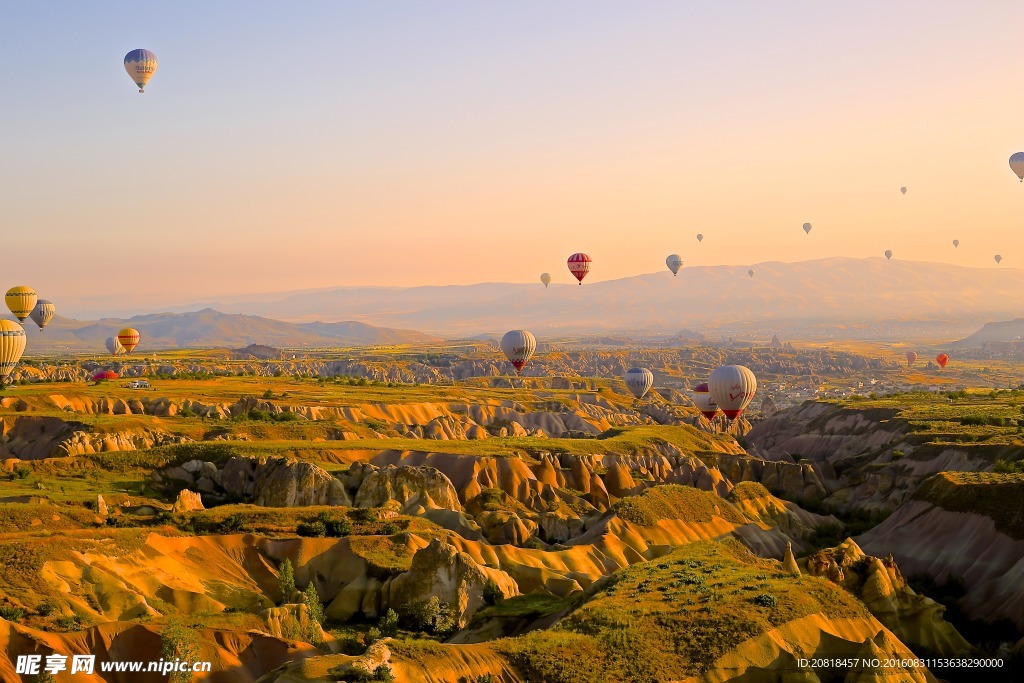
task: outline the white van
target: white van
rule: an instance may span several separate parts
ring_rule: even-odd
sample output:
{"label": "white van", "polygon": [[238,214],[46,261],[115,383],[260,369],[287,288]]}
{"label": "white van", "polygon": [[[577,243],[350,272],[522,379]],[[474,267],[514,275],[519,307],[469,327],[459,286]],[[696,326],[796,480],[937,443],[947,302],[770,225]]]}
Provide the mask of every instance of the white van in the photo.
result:
{"label": "white van", "polygon": [[143,389],[150,388],[150,383],[146,380],[134,380],[128,383],[127,387],[133,389]]}

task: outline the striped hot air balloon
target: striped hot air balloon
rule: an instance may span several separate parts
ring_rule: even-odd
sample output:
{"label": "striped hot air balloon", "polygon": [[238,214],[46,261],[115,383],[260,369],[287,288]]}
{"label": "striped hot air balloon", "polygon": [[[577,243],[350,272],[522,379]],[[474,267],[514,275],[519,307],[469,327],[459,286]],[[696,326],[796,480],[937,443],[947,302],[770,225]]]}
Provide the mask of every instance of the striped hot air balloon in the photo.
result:
{"label": "striped hot air balloon", "polygon": [[47,300],[38,300],[30,315],[33,321],[38,327],[41,332],[55,315],[55,307],[53,303]]}
{"label": "striped hot air balloon", "polygon": [[33,288],[25,286],[16,286],[7,291],[5,298],[6,305],[13,314],[22,322],[27,319],[36,305],[37,301],[37,294]]}
{"label": "striped hot air balloon", "polygon": [[158,67],[157,57],[153,52],[143,49],[136,49],[129,52],[124,59],[124,68],[132,80],[138,87],[141,94],[146,86],[151,78],[155,73]]}
{"label": "striped hot air balloon", "polygon": [[625,383],[627,388],[635,398],[640,399],[648,392],[653,385],[654,379],[653,373],[649,369],[643,368],[630,368],[625,375]]}
{"label": "striped hot air balloon", "polygon": [[13,373],[25,350],[27,339],[26,334],[21,325],[10,320],[0,319],[0,384],[5,384]]}
{"label": "striped hot air balloon", "polygon": [[705,382],[697,385],[693,390],[691,397],[694,404],[704,417],[710,420],[714,418],[718,412],[718,406],[711,394],[708,384]]}
{"label": "striped hot air balloon", "polygon": [[757,383],[754,374],[746,366],[734,365],[726,365],[715,369],[711,374],[709,380],[709,386],[710,392],[716,403],[730,420],[734,420],[740,416],[755,395]]}
{"label": "striped hot air balloon", "polygon": [[139,343],[141,337],[139,331],[134,328],[124,328],[118,333],[117,340],[122,345],[126,352],[130,354]]}
{"label": "striped hot air balloon", "polygon": [[537,342],[533,334],[525,330],[511,330],[504,335],[500,344],[502,350],[515,369],[517,375],[521,375],[523,369],[536,350]]}
{"label": "striped hot air balloon", "polygon": [[581,253],[575,253],[568,258],[567,263],[568,268],[573,275],[578,280],[580,285],[591,268],[592,259],[587,254]]}

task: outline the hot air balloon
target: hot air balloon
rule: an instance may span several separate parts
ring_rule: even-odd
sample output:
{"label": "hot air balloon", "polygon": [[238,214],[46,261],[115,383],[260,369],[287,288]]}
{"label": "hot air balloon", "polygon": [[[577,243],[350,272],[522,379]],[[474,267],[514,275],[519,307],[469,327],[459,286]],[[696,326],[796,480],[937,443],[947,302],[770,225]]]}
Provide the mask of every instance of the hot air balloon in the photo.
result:
{"label": "hot air balloon", "polygon": [[37,294],[33,288],[25,286],[16,286],[7,291],[5,298],[7,306],[12,313],[22,322],[28,318],[37,303]]}
{"label": "hot air balloon", "polygon": [[753,373],[745,366],[735,365],[726,365],[715,369],[711,374],[708,383],[711,396],[722,411],[730,420],[734,420],[740,416],[752,399],[756,391],[756,379]]}
{"label": "hot air balloon", "polygon": [[666,264],[673,274],[676,275],[679,269],[683,265],[683,261],[678,254],[670,254],[666,259]]}
{"label": "hot air balloon", "polygon": [[124,348],[119,341],[117,337],[109,337],[105,342],[105,346],[108,352],[112,355],[119,355],[124,352]]}
{"label": "hot air balloon", "polygon": [[95,373],[91,376],[91,380],[96,383],[107,380],[114,380],[119,378],[119,376],[116,372],[109,370],[103,370]]}
{"label": "hot air balloon", "polygon": [[907,188],[906,187],[902,187],[901,186],[900,191],[904,196],[906,194],[907,190]]}
{"label": "hot air balloon", "polygon": [[908,368],[913,366],[916,361],[918,357],[918,353],[910,351],[905,354],[906,356],[907,364]]}
{"label": "hot air balloon", "polygon": [[692,399],[694,404],[704,417],[710,420],[714,418],[718,411],[718,407],[714,399],[710,393],[709,387],[707,383],[700,383],[694,389],[692,393]]}
{"label": "hot air balloon", "polygon": [[522,370],[536,350],[536,339],[533,334],[525,330],[513,330],[506,333],[501,340],[500,347],[515,369],[517,375],[521,375]]}
{"label": "hot air balloon", "polygon": [[653,384],[654,378],[653,374],[649,369],[636,367],[628,370],[625,375],[625,383],[628,390],[638,399],[642,399],[645,394],[649,391]]}
{"label": "hot air balloon", "polygon": [[958,247],[960,242],[959,241],[958,239],[954,239],[952,243],[955,248],[957,248]]}
{"label": "hot air balloon", "polygon": [[138,330],[134,328],[123,328],[118,334],[117,338],[127,353],[131,353],[140,341],[140,334]]}
{"label": "hot air balloon", "polygon": [[703,234],[698,233],[696,236],[698,242],[702,242],[703,238],[704,238]]}
{"label": "hot air balloon", "polygon": [[1001,255],[997,254],[994,257],[994,259],[997,264],[1001,263],[1002,257]]}
{"label": "hot air balloon", "polygon": [[132,80],[138,87],[141,94],[146,86],[158,67],[157,59],[155,54],[148,50],[142,49],[135,49],[128,53],[124,59],[124,66],[126,71]]}
{"label": "hot air balloon", "polygon": [[893,253],[891,250],[885,250],[884,254],[887,260],[891,260]]}
{"label": "hot air balloon", "polygon": [[949,360],[949,356],[945,353],[941,353],[936,356],[936,361],[940,368],[945,368]]}
{"label": "hot air balloon", "polygon": [[809,223],[804,223],[802,227],[803,227],[804,232],[808,235],[812,228],[812,225]]}
{"label": "hot air balloon", "polygon": [[13,373],[25,350],[27,339],[24,329],[18,324],[12,321],[0,319],[0,384],[5,384]]}
{"label": "hot air balloon", "polygon": [[592,260],[587,254],[581,253],[575,253],[568,258],[567,265],[570,271],[580,284],[589,271],[591,266]]}
{"label": "hot air balloon", "polygon": [[550,283],[552,279],[549,273],[541,273],[540,280],[544,285],[547,288]]}
{"label": "hot air balloon", "polygon": [[752,278],[754,275],[754,270],[750,269],[752,270],[748,270],[748,276]]}
{"label": "hot air balloon", "polygon": [[1024,152],[1017,152],[1012,155],[1009,160],[1009,164],[1012,170],[1023,183],[1024,181]]}
{"label": "hot air balloon", "polygon": [[47,300],[38,300],[35,306],[31,311],[30,316],[37,325],[41,332],[55,315],[55,307],[53,303]]}

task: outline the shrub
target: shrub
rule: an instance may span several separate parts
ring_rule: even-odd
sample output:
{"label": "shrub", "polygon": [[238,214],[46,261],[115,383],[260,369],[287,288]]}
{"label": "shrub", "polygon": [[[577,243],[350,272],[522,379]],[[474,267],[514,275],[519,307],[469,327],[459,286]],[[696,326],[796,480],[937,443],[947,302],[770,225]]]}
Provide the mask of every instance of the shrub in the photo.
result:
{"label": "shrub", "polygon": [[77,615],[61,615],[54,619],[54,624],[58,629],[66,631],[77,630],[81,627],[81,618]]}
{"label": "shrub", "polygon": [[454,630],[456,625],[454,613],[450,606],[441,602],[437,596],[432,596],[429,600],[413,603],[403,606],[400,616],[401,620],[412,630],[421,631],[443,636]]}
{"label": "shrub", "polygon": [[777,598],[773,595],[768,593],[762,593],[753,598],[754,603],[760,606],[770,608],[774,608],[777,606],[778,602]]}
{"label": "shrub", "polygon": [[325,537],[327,533],[326,525],[322,522],[318,520],[313,522],[302,522],[297,525],[296,532],[299,536],[306,537]]}
{"label": "shrub", "polygon": [[364,637],[364,641],[367,646],[371,645],[378,641],[382,638],[382,633],[380,629],[376,627],[371,627],[366,633]]}
{"label": "shrub", "polygon": [[45,601],[36,606],[36,612],[40,615],[44,617],[48,616],[56,610],[56,606],[51,602]]}
{"label": "shrub", "polygon": [[374,671],[372,680],[384,683],[391,683],[395,681],[395,677],[390,667],[387,663],[381,663]]}
{"label": "shrub", "polygon": [[349,536],[352,531],[352,526],[348,519],[331,519],[324,522],[327,536],[334,537],[342,537]]}
{"label": "shrub", "polygon": [[386,522],[381,529],[381,532],[383,535],[390,536],[400,532],[401,530],[399,526],[393,522]]}
{"label": "shrub", "polygon": [[19,479],[24,479],[31,475],[32,471],[31,468],[25,465],[20,465],[20,464],[15,467],[13,472],[15,477]]}
{"label": "shrub", "polygon": [[381,617],[378,622],[378,628],[380,633],[386,637],[393,637],[397,636],[398,630],[399,618],[394,609],[389,608]]}
{"label": "shrub", "polygon": [[245,520],[244,516],[238,513],[235,513],[228,516],[217,525],[218,532],[225,534],[245,530],[247,526]]}
{"label": "shrub", "polygon": [[278,422],[293,422],[302,420],[302,416],[297,413],[287,411],[280,413],[274,414],[270,416],[271,420]]}
{"label": "shrub", "polygon": [[373,522],[378,520],[378,511],[374,508],[358,508],[353,512],[353,516],[356,521],[366,523]]}
{"label": "shrub", "polygon": [[0,607],[0,618],[8,621],[15,622],[21,620],[25,613],[23,609],[13,606],[5,605]]}
{"label": "shrub", "polygon": [[504,594],[499,585],[492,579],[488,579],[483,588],[483,598],[486,605],[499,605],[504,599]]}
{"label": "shrub", "polygon": [[[161,633],[161,658],[167,661],[179,660],[195,662],[200,660],[200,648],[198,636],[196,630],[187,626],[180,619],[172,618]],[[170,673],[167,679],[168,683],[186,683],[193,680],[193,673],[189,671],[176,671]]]}

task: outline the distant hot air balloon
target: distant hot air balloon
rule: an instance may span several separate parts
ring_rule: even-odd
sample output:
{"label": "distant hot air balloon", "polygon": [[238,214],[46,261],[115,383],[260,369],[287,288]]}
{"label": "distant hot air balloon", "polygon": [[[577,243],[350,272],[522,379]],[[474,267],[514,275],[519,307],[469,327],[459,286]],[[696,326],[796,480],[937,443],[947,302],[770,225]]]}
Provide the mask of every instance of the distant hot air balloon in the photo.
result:
{"label": "distant hot air balloon", "polygon": [[703,238],[704,238],[703,234],[698,233],[696,236],[698,242],[702,242]]}
{"label": "distant hot air balloon", "polygon": [[1024,152],[1017,152],[1012,155],[1009,160],[1009,164],[1012,170],[1023,183],[1024,181]]}
{"label": "distant hot air balloon", "polygon": [[16,286],[7,291],[5,298],[7,306],[12,313],[22,322],[28,318],[37,303],[37,294],[33,288],[25,286]]}
{"label": "distant hot air balloon", "polygon": [[885,250],[884,254],[887,260],[891,260],[893,253],[891,250]]}
{"label": "distant hot air balloon", "polygon": [[533,334],[525,330],[511,330],[504,335],[500,343],[500,347],[515,369],[517,375],[521,375],[522,370],[536,350],[536,339]]}
{"label": "distant hot air balloon", "polygon": [[540,280],[544,285],[547,288],[550,283],[552,279],[549,273],[541,273]]}
{"label": "distant hot air balloon", "polygon": [[637,399],[641,399],[648,392],[652,386],[654,381],[653,373],[648,369],[635,367],[628,370],[625,375],[625,383],[627,388]]}
{"label": "distant hot air balloon", "polygon": [[666,264],[673,274],[676,275],[679,269],[683,265],[683,261],[678,254],[670,254],[666,259]]}
{"label": "distant hot air balloon", "polygon": [[714,418],[718,411],[718,407],[714,399],[710,393],[709,387],[707,383],[700,383],[694,389],[692,393],[692,400],[697,409],[709,420]]}
{"label": "distant hot air balloon", "polygon": [[131,353],[140,341],[140,334],[138,330],[134,328],[123,328],[118,334],[117,338],[127,353]]}
{"label": "distant hot air balloon", "polygon": [[95,373],[91,376],[91,380],[95,382],[99,382],[107,380],[114,380],[119,378],[119,376],[116,372],[109,370],[103,370]]}
{"label": "distant hot air balloon", "polygon": [[592,260],[587,254],[581,253],[575,253],[568,258],[567,265],[570,271],[580,284],[589,271],[591,266]]}
{"label": "distant hot air balloon", "polygon": [[6,383],[14,371],[24,352],[27,340],[26,333],[20,324],[0,318],[0,384]]}
{"label": "distant hot air balloon", "polygon": [[812,225],[809,223],[804,223],[802,227],[803,227],[804,232],[808,235],[812,228]]}
{"label": "distant hot air balloon", "polygon": [[901,187],[900,190],[900,191],[904,196],[907,192],[907,188],[905,187]]}
{"label": "distant hot air balloon", "polygon": [[748,276],[752,278],[753,278],[754,274],[754,270],[752,269],[750,270],[748,270]]}
{"label": "distant hot air balloon", "polygon": [[994,259],[997,264],[1001,263],[1002,257],[1001,255],[997,254],[994,257]]}
{"label": "distant hot air balloon", "polygon": [[957,248],[958,247],[960,242],[959,241],[958,239],[954,239],[952,243],[955,248]]}
{"label": "distant hot air balloon", "polygon": [[124,59],[124,68],[132,80],[138,87],[140,93],[144,92],[145,87],[158,68],[158,62],[155,54],[148,50],[142,49],[135,49],[128,53]]}
{"label": "distant hot air balloon", "polygon": [[105,342],[105,346],[108,352],[112,355],[119,355],[125,351],[124,347],[122,346],[117,337],[109,337]]}
{"label": "distant hot air balloon", "polygon": [[918,357],[917,353],[912,351],[908,351],[905,355],[906,355],[907,364],[908,368],[913,366],[916,361]]}
{"label": "distant hot air balloon", "polygon": [[941,353],[936,356],[936,361],[940,368],[945,368],[949,360],[949,356],[945,353]]}
{"label": "distant hot air balloon", "polygon": [[756,391],[756,379],[753,373],[745,366],[735,365],[726,365],[715,369],[711,374],[708,383],[711,396],[722,411],[731,421],[740,416],[752,399]]}
{"label": "distant hot air balloon", "polygon": [[30,316],[37,325],[41,332],[55,315],[55,307],[53,303],[47,300],[38,300],[35,306],[31,311]]}

